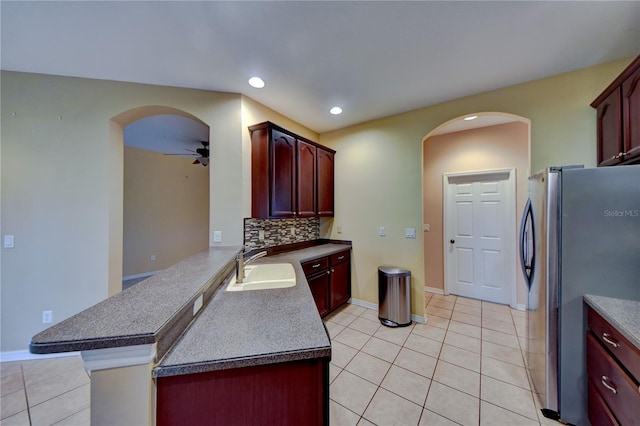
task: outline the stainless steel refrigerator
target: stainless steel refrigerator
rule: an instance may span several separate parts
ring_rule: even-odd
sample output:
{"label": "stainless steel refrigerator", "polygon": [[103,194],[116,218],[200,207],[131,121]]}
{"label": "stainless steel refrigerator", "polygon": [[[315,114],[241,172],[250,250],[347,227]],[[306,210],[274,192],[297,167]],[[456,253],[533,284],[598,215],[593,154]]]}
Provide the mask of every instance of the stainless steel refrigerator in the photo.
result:
{"label": "stainless steel refrigerator", "polygon": [[587,405],[586,344],[586,325],[583,295],[590,294],[636,300],[640,300],[640,165],[597,168],[567,167],[553,167],[529,177],[529,199],[522,219],[520,237],[520,255],[522,267],[528,286],[526,356],[526,365],[532,379],[535,393],[546,416],[577,425],[588,425]]}

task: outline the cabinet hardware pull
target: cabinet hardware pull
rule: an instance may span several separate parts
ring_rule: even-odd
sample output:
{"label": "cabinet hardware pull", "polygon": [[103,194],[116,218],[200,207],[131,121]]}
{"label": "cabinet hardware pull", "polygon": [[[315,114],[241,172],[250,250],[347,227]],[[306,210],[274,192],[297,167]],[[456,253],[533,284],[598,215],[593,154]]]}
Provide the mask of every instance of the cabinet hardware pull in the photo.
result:
{"label": "cabinet hardware pull", "polygon": [[613,347],[616,348],[620,346],[618,343],[610,339],[610,335],[608,333],[604,332],[602,335],[602,339],[607,343]]}
{"label": "cabinet hardware pull", "polygon": [[321,264],[315,264],[317,265],[312,265],[313,268],[317,268],[321,266]]}
{"label": "cabinet hardware pull", "polygon": [[331,271],[326,270],[328,271],[326,272],[328,275],[331,274]]}
{"label": "cabinet hardware pull", "polygon": [[338,259],[339,260],[345,259],[343,258],[346,256],[342,255],[344,256],[339,256]]}
{"label": "cabinet hardware pull", "polygon": [[612,393],[617,394],[617,389],[614,387],[616,386],[610,385],[608,384],[609,378],[606,376],[602,376],[601,383],[608,389],[612,392]]}

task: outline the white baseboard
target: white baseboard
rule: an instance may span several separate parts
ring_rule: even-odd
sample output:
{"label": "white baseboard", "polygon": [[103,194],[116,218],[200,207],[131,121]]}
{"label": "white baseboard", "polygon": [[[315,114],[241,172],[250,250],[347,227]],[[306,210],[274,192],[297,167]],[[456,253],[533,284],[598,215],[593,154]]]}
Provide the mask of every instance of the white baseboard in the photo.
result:
{"label": "white baseboard", "polygon": [[424,286],[424,290],[427,292],[443,295],[444,295],[444,290],[442,289],[434,288],[432,287]]}
{"label": "white baseboard", "polygon": [[357,299],[352,298],[347,302],[354,305],[363,307],[368,309],[377,310],[378,310],[378,305],[374,303],[369,302]]}
{"label": "white baseboard", "polygon": [[411,318],[414,322],[422,324],[426,324],[427,323],[427,319],[426,315],[422,316],[420,316],[413,314],[412,313]]}
{"label": "white baseboard", "polygon": [[80,356],[80,352],[67,352],[47,354],[33,354],[26,350],[21,350],[17,351],[12,351],[0,352],[0,362],[9,362],[18,361],[35,360],[42,359],[63,357],[70,356]]}
{"label": "white baseboard", "polygon": [[124,281],[128,280],[133,279],[143,278],[152,276],[162,271],[163,270],[157,270],[155,271],[154,271],[143,273],[126,276],[123,276],[122,280]]}
{"label": "white baseboard", "polygon": [[[365,308],[374,310],[378,311],[378,305],[374,303],[369,302],[357,299],[351,298],[348,303]],[[412,320],[418,323],[425,324],[426,322],[426,316],[419,316],[412,313],[411,318]]]}

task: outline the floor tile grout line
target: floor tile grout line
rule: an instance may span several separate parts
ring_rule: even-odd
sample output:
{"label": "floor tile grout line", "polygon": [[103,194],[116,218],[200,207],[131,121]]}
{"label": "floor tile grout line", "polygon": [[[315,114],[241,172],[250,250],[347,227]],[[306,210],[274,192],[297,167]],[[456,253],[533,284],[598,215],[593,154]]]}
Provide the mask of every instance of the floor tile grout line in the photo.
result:
{"label": "floor tile grout line", "polygon": [[32,424],[31,413],[31,407],[29,403],[29,399],[27,389],[25,376],[24,378],[24,371],[22,363],[20,363],[20,370],[22,379],[23,389],[25,397],[25,401],[28,420],[30,425]]}

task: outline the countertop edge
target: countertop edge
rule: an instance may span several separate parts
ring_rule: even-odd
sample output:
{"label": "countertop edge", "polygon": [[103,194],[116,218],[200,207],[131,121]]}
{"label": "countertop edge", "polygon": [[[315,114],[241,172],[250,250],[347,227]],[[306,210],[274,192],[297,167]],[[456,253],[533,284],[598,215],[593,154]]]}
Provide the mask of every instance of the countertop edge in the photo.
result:
{"label": "countertop edge", "polygon": [[222,361],[206,361],[195,363],[181,364],[164,367],[157,367],[152,370],[152,378],[170,377],[181,375],[205,373],[209,372],[240,368],[274,364],[283,362],[322,358],[331,358],[331,345],[327,347],[309,349],[309,350],[285,352],[269,354],[263,354],[239,358],[220,360]]}

